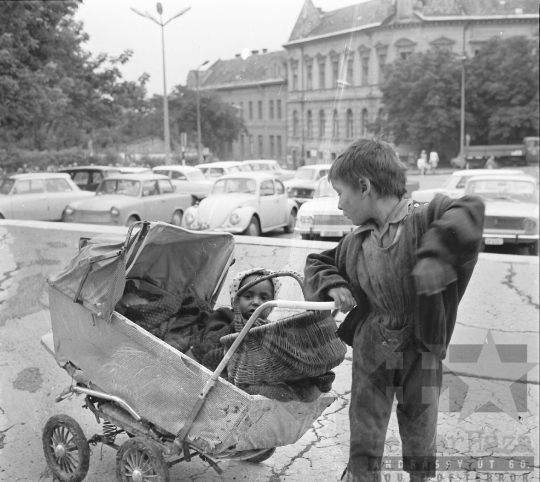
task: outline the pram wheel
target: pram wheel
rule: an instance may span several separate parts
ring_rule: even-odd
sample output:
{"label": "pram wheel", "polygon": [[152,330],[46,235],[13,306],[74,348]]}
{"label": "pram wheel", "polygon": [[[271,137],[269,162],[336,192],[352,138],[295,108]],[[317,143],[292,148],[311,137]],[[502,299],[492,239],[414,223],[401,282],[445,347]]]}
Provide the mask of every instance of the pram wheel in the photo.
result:
{"label": "pram wheel", "polygon": [[117,482],[169,482],[169,468],[163,457],[162,452],[158,444],[146,437],[137,436],[125,442],[120,448],[116,457],[116,476]]}
{"label": "pram wheel", "polygon": [[81,482],[86,476],[89,468],[90,452],[89,446],[83,431],[77,422],[72,418],[66,415],[62,414],[51,417],[47,422],[43,430],[42,441],[46,461],[55,478],[62,482]]}
{"label": "pram wheel", "polygon": [[270,448],[252,457],[246,458],[242,460],[244,461],[252,463],[259,463],[264,461],[268,459],[273,456],[276,450],[276,448]]}

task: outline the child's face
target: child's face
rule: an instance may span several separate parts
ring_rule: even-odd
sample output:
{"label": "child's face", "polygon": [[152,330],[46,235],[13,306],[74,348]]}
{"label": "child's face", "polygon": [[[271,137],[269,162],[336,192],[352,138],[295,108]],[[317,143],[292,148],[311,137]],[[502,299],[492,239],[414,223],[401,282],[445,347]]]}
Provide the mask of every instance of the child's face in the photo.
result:
{"label": "child's face", "polygon": [[372,203],[372,197],[369,193],[363,192],[360,188],[356,189],[338,180],[332,180],[331,183],[335,191],[338,193],[339,197],[338,209],[342,210],[345,215],[350,219],[354,226],[358,226],[364,224],[373,216]]}
{"label": "child's face", "polygon": [[[256,308],[265,302],[270,301],[274,299],[274,290],[272,282],[270,280],[266,280],[255,285],[242,294],[239,299],[240,310],[243,317],[247,319],[252,315]],[[260,277],[262,275],[256,274],[245,277],[240,286],[240,287],[244,286],[250,282]],[[260,318],[266,319],[272,310],[272,308],[268,308],[261,313]]]}

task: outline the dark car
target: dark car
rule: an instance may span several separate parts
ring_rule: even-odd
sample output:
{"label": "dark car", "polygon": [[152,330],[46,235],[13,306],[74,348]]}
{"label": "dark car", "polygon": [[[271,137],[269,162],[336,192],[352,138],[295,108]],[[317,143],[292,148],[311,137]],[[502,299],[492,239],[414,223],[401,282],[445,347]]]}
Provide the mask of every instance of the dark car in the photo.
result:
{"label": "dark car", "polygon": [[72,180],[77,184],[80,189],[91,191],[96,191],[99,184],[103,179],[120,173],[118,168],[107,166],[82,166],[78,167],[72,167],[58,170],[58,172],[67,173],[71,176]]}

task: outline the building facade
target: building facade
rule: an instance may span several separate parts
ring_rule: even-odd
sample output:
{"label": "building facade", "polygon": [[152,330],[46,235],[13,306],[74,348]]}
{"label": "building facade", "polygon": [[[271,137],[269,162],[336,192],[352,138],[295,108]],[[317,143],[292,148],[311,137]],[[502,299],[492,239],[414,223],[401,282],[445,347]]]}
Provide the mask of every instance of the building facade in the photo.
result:
{"label": "building facade", "polygon": [[[405,59],[413,53],[435,48],[446,49],[472,57],[486,41],[496,35],[503,38],[520,35],[531,37],[538,34],[538,2],[529,0],[373,0],[337,10],[325,12],[315,7],[312,0],[306,0],[289,40],[284,46],[288,56],[288,97],[287,106],[288,142],[287,153],[294,166],[330,161],[355,139],[368,134],[368,125],[384,114],[381,103],[382,95],[379,87],[384,78],[385,66],[398,58]],[[397,146],[398,150],[414,149],[414,146]]]}
{"label": "building facade", "polygon": [[[198,74],[200,91],[216,91],[223,101],[235,107],[239,116],[243,117],[247,132],[242,133],[239,138],[224,149],[220,156],[224,160],[273,159],[285,163],[287,152],[287,56],[286,51],[270,52],[262,51],[254,51],[245,59],[238,55],[233,59],[217,61],[205,71]],[[188,76],[187,85],[191,88],[197,89],[197,73],[193,71]]]}

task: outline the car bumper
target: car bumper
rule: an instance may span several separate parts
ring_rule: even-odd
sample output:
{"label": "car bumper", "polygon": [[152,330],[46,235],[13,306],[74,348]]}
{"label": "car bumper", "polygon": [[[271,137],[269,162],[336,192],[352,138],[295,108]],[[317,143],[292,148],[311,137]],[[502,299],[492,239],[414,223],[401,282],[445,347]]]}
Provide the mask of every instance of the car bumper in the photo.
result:
{"label": "car bumper", "polygon": [[244,227],[236,227],[228,226],[224,227],[208,228],[194,227],[188,226],[184,226],[186,230],[187,229],[192,231],[205,232],[227,232],[233,234],[240,234],[244,232],[246,228]]}
{"label": "car bumper", "polygon": [[328,226],[324,226],[302,227],[295,227],[294,232],[303,235],[317,235],[321,237],[341,237],[349,233],[354,230],[354,227],[348,226],[339,226],[332,225]]}
{"label": "car bumper", "polygon": [[539,234],[533,234],[529,235],[525,234],[497,233],[484,233],[483,236],[484,243],[487,245],[517,244],[528,244],[536,242],[539,240]]}

